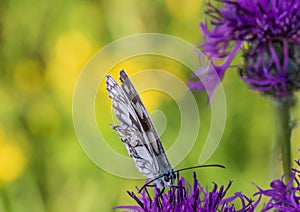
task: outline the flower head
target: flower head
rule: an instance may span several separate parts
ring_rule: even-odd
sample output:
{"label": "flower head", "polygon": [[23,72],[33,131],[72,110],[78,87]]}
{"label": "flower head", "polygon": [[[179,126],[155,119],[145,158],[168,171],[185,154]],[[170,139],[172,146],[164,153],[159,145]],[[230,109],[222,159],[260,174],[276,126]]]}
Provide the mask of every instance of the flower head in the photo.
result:
{"label": "flower head", "polygon": [[[287,183],[284,182],[286,176],[283,176],[281,180],[277,179],[278,180],[273,180],[270,184],[271,189],[264,190],[258,187],[259,191],[254,195],[260,194],[259,195],[265,196],[269,198],[269,200],[264,206],[262,210],[262,212],[267,211],[271,209],[276,209],[279,211],[289,212],[300,211],[300,185],[297,179],[296,178],[298,173],[299,176],[299,171],[295,169],[292,172],[290,177]],[[298,166],[299,165],[299,161],[297,161]]]}
{"label": "flower head", "polygon": [[[232,197],[225,198],[225,196],[232,183],[230,180],[229,184],[225,187],[223,185],[218,188],[217,184],[214,184],[213,188],[210,192],[202,186],[197,179],[195,172],[194,175],[194,180],[193,184],[186,184],[185,179],[181,177],[178,182],[177,186],[173,187],[166,193],[161,194],[158,188],[154,190],[154,199],[152,200],[144,189],[141,193],[141,196],[139,197],[133,192],[128,192],[129,195],[135,200],[138,205],[136,206],[118,206],[114,209],[128,209],[134,211],[156,211],[167,212],[172,211],[176,212],[187,211],[198,211],[202,212],[219,211],[224,211],[228,212],[235,211],[253,211],[258,204],[251,204],[254,202],[239,192],[235,193]],[[239,199],[241,201],[240,208],[241,209],[237,209],[233,202]]]}
{"label": "flower head", "polygon": [[[214,59],[227,58],[225,62],[222,66],[213,65],[217,76],[222,79],[226,70],[239,50],[243,49],[243,54],[244,62],[241,68],[241,78],[248,83],[250,88],[258,90],[267,95],[277,98],[288,98],[293,96],[293,91],[300,89],[300,75],[299,71],[300,65],[300,0],[288,0],[284,1],[274,0],[256,0],[252,1],[244,0],[219,0],[223,3],[220,10],[209,2],[206,14],[212,19],[209,23],[213,26],[209,27],[207,22],[200,25],[206,40],[202,43],[203,47],[203,52],[208,55],[213,64]],[[203,89],[204,87],[202,82],[193,82],[190,87]],[[215,88],[217,86],[214,80],[215,85],[210,86]],[[211,72],[214,71],[212,67]],[[203,80],[206,80],[204,76]]]}

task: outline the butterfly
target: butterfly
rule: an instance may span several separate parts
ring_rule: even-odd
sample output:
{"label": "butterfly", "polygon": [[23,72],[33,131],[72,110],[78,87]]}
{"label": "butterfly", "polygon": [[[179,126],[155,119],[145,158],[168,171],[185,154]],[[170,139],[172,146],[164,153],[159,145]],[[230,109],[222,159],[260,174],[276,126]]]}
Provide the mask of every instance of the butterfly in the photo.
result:
{"label": "butterfly", "polygon": [[118,120],[121,126],[111,126],[118,134],[124,144],[125,144],[129,154],[133,159],[138,170],[149,179],[157,179],[152,183],[159,188],[172,186],[176,177],[174,171],[167,158],[160,139],[147,111],[136,90],[124,70],[121,70],[120,74],[121,86],[109,75],[106,76],[106,86],[109,96],[112,100],[112,104]]}
{"label": "butterfly", "polygon": [[158,188],[172,187],[176,178],[175,173],[183,170],[201,167],[215,166],[224,167],[221,165],[203,165],[186,168],[174,171],[167,158],[158,134],[152,122],[146,109],[137,92],[125,71],[121,69],[120,74],[121,87],[110,75],[106,75],[106,87],[109,97],[111,98],[113,107],[120,125],[113,125],[112,127],[120,137],[121,141],[125,144],[128,152],[135,164],[138,170],[150,180],[147,184],[145,184],[142,188],[151,183]]}

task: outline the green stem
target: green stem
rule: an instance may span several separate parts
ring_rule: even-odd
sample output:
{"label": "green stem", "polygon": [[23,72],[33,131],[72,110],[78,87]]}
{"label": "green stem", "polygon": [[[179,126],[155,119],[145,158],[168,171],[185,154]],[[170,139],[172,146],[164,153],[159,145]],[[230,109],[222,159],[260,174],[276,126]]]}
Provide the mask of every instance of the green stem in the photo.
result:
{"label": "green stem", "polygon": [[277,118],[276,122],[277,127],[276,132],[276,141],[275,146],[276,154],[279,150],[280,148],[280,152],[283,168],[283,172],[288,176],[290,175],[291,169],[291,145],[290,147],[291,141],[290,143],[291,133],[292,127],[291,126],[290,113],[291,105],[290,101],[286,100],[280,100],[276,102],[276,110]]}

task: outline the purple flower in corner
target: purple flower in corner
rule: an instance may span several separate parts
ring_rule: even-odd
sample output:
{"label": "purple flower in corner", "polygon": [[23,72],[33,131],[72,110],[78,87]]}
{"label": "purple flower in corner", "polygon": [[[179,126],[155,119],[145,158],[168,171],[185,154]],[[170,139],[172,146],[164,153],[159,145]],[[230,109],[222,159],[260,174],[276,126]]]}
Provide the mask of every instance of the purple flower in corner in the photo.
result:
{"label": "purple flower in corner", "polygon": [[[300,211],[300,186],[298,181],[296,178],[297,174],[299,177],[299,171],[296,169],[294,169],[287,183],[284,182],[286,176],[283,176],[281,180],[277,179],[278,180],[273,180],[270,184],[271,189],[264,190],[258,187],[259,190],[255,195],[265,196],[269,198],[269,200],[264,206],[262,210],[262,212],[269,211],[267,210],[275,209],[281,212],[293,212]],[[299,161],[297,161],[298,166],[299,165]]]}
{"label": "purple flower in corner", "polygon": [[[172,187],[169,191],[162,194],[161,195],[159,189],[154,189],[154,196],[153,201],[144,189],[141,193],[139,198],[134,192],[128,192],[129,195],[136,201],[137,205],[135,206],[118,206],[113,209],[125,209],[133,211],[147,211],[156,212],[154,211],[166,212],[175,211],[173,212],[190,211],[208,212],[215,211],[222,211],[226,212],[237,211],[253,211],[257,205],[259,201],[254,202],[239,192],[235,193],[232,197],[225,198],[225,196],[232,183],[230,180],[229,184],[225,187],[223,185],[218,188],[217,184],[214,184],[213,188],[210,192],[202,186],[197,179],[195,172],[194,175],[194,184],[186,184],[185,179],[181,177],[176,187]],[[234,202],[238,201],[236,200],[240,200],[239,209],[236,208]]]}
{"label": "purple flower in corner", "polygon": [[[248,83],[250,88],[259,91],[276,99],[293,99],[293,93],[300,88],[300,74],[299,70],[300,64],[300,0],[288,0],[284,1],[274,0],[256,0],[252,1],[244,0],[219,0],[223,3],[220,9],[209,2],[206,12],[210,20],[200,25],[205,39],[202,44],[203,48],[203,52],[209,56],[212,66],[202,79],[202,81],[190,82],[190,87],[196,89],[207,89],[210,97],[238,52],[242,50],[244,62],[240,69],[241,78]],[[215,59],[225,59],[225,62],[220,66],[215,65]]]}

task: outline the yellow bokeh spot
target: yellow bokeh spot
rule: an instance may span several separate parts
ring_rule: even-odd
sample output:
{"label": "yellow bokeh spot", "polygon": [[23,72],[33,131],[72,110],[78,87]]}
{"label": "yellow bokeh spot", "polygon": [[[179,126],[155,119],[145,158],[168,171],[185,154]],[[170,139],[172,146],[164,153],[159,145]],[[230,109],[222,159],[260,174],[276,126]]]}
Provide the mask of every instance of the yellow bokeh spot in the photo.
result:
{"label": "yellow bokeh spot", "polygon": [[42,68],[39,62],[34,60],[24,60],[22,61],[16,65],[14,72],[14,82],[17,88],[29,94],[33,94],[38,92],[42,90],[44,84],[43,79],[42,72]]}
{"label": "yellow bokeh spot", "polygon": [[7,184],[18,178],[23,172],[25,168],[27,163],[27,159],[23,151],[23,147],[22,147],[15,142],[6,138],[2,129],[0,129],[0,182],[0,186],[3,185]]}
{"label": "yellow bokeh spot", "polygon": [[166,4],[167,8],[172,15],[182,20],[190,20],[199,16],[200,16],[201,11],[201,6],[203,5],[203,1],[197,0],[180,0],[182,1],[174,0],[166,0]]}
{"label": "yellow bokeh spot", "polygon": [[71,69],[76,70],[82,66],[91,55],[92,53],[92,47],[90,42],[89,39],[79,32],[70,32],[61,36],[58,40],[55,47],[56,58],[55,59],[63,65]]}
{"label": "yellow bokeh spot", "polygon": [[54,89],[58,91],[61,95],[67,97],[67,96],[72,97],[74,87],[77,79],[82,69],[94,52],[93,46],[90,40],[86,36],[79,32],[68,32],[60,37],[57,41],[54,50],[53,55],[48,64],[46,74],[47,81],[51,84]]}

